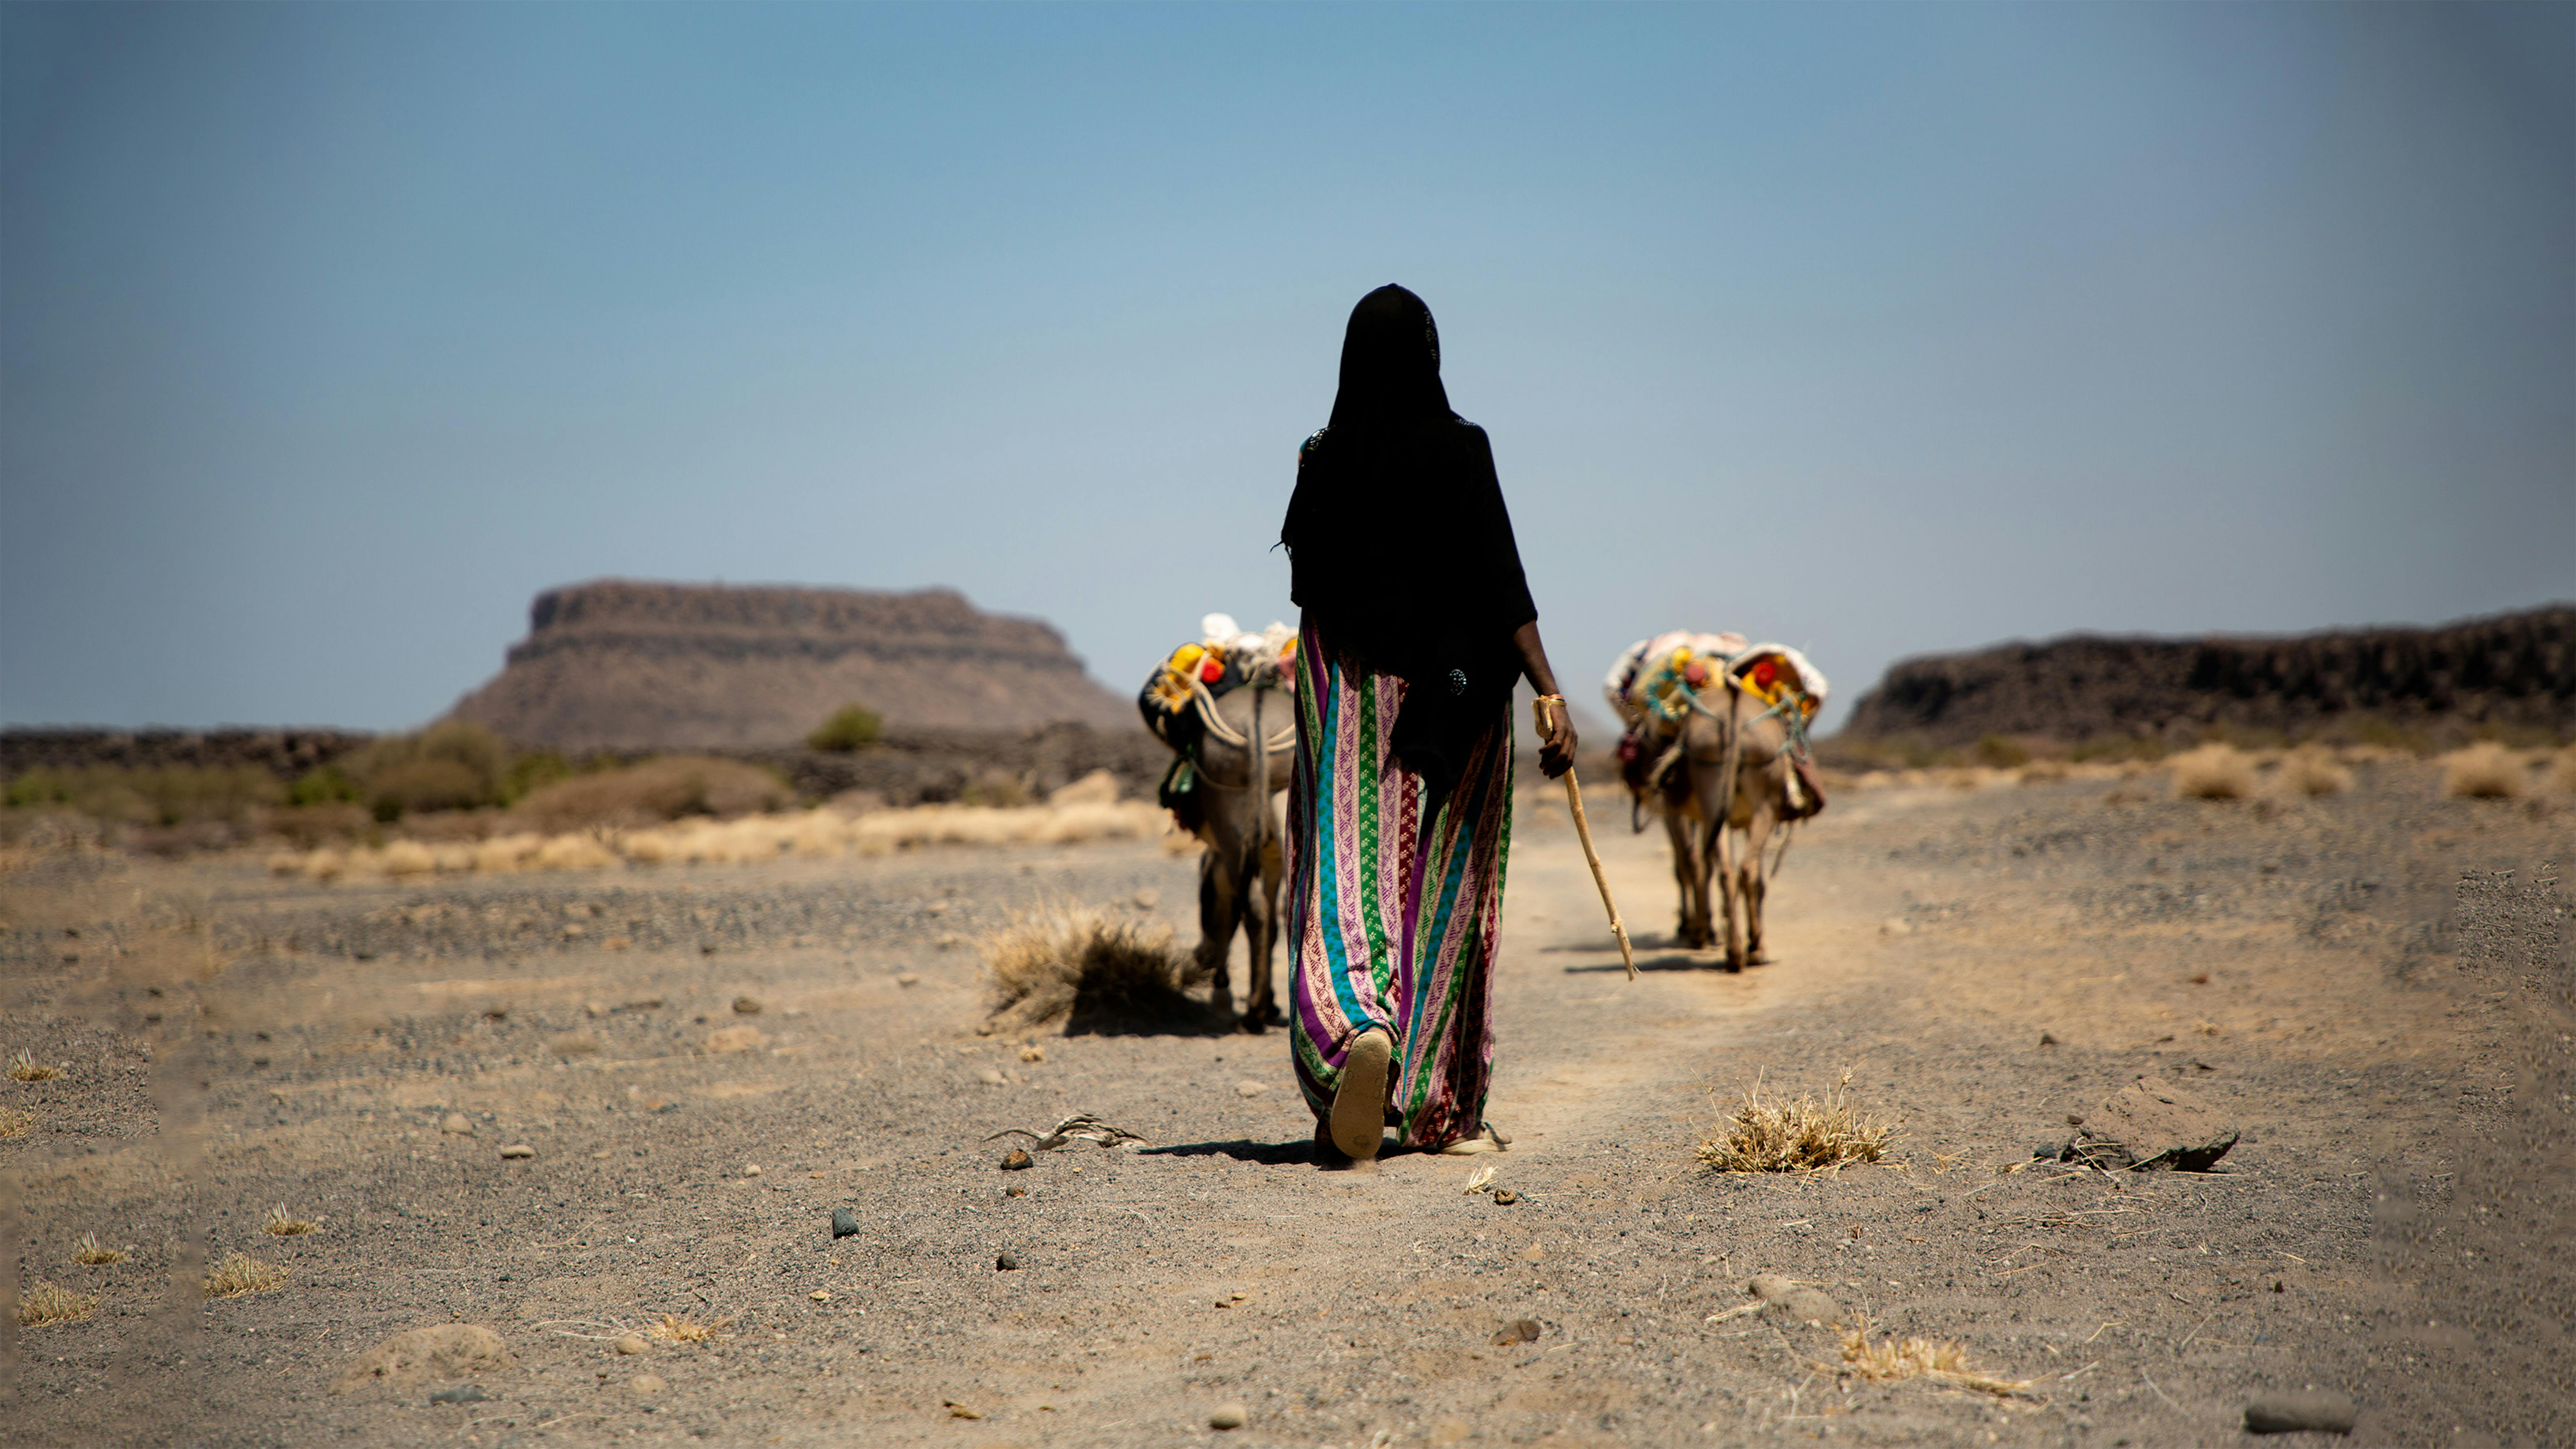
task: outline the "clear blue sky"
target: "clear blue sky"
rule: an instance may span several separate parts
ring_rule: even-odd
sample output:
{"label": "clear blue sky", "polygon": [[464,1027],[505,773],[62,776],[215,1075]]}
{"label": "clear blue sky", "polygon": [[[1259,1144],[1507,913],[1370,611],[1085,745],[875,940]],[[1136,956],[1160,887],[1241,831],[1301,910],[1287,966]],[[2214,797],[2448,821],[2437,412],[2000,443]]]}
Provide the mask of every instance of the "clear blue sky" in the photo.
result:
{"label": "clear blue sky", "polygon": [[537,589],[595,576],[960,588],[983,607],[1046,617],[1122,692],[1211,608],[1257,623],[1289,612],[1276,534],[1299,440],[1326,417],[1346,310],[1382,281],[1414,287],[1441,319],[1451,400],[1491,432],[1553,655],[1583,693],[1627,641],[1670,626],[1731,627],[1808,647],[1848,705],[1897,656],[2070,631],[2263,631],[2441,619],[2576,596],[2576,10],[2567,6],[1207,7],[1198,6],[0,6],[0,721],[417,725],[496,671]]}

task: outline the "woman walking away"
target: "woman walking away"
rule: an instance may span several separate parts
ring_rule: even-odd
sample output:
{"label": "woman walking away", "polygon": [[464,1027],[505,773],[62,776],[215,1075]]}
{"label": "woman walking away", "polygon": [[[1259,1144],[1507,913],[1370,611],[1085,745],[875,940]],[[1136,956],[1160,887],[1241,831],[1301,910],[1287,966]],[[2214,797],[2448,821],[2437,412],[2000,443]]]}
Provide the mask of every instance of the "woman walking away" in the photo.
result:
{"label": "woman walking away", "polygon": [[1297,698],[1298,757],[1288,808],[1294,866],[1290,915],[1294,1056],[1301,1087],[1318,1118],[1318,1160],[1373,1160],[1391,1124],[1406,1147],[1451,1152],[1498,1150],[1508,1141],[1483,1118],[1492,1065],[1492,988],[1510,824],[1513,684],[1527,676],[1548,716],[1540,764],[1552,778],[1570,766],[1576,737],[1546,656],[1485,432],[1452,413],[1439,377],[1438,333],[1423,301],[1392,284],[1363,297],[1348,322],[1330,425],[1306,441],[1283,531],[1301,616]]}

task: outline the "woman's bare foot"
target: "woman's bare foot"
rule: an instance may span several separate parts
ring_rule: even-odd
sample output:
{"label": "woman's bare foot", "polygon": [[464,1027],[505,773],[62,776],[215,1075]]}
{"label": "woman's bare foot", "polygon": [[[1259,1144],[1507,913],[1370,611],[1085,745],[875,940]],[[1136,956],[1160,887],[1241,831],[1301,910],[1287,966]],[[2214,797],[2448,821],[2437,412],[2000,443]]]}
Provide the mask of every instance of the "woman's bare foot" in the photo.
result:
{"label": "woman's bare foot", "polygon": [[1359,1034],[1348,1051],[1332,1106],[1329,1125],[1334,1147],[1354,1161],[1371,1161],[1377,1156],[1383,1137],[1388,1075],[1392,1052],[1391,1036],[1383,1029],[1372,1028]]}

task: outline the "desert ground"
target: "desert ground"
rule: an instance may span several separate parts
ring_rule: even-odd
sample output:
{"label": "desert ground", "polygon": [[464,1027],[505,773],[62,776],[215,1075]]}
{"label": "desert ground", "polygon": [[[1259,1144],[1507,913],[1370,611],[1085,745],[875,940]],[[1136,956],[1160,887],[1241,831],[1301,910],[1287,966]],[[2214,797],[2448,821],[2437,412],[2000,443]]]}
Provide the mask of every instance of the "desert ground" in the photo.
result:
{"label": "desert ground", "polygon": [[[1633,837],[1602,783],[1592,801],[1613,883],[1642,940],[1639,980],[1624,979],[1559,797],[1523,795],[1510,864],[1490,1116],[1515,1142],[1490,1157],[1389,1156],[1372,1172],[1319,1171],[1284,1039],[1105,1021],[988,1037],[976,942],[1045,899],[1109,906],[1193,937],[1194,861],[1150,841],[919,848],[890,855],[315,883],[240,851],[167,862],[85,850],[18,859],[0,881],[0,1056],[25,1051],[40,1080],[0,1079],[6,1273],[96,1299],[86,1319],[12,1322],[0,1440],[23,1445],[1062,1444],[1953,1444],[2173,1446],[2237,1442],[2249,1399],[2313,1386],[2357,1403],[2353,1444],[2576,1444],[2576,1194],[2564,891],[2576,803],[2441,799],[2430,766],[2397,759],[2322,799],[2172,800],[2157,777],[1848,788],[1797,838],[1772,899],[1772,962],[1736,975],[1667,945],[1673,897],[1659,832]],[[1881,1162],[1810,1175],[1714,1173],[1695,1157],[1747,1093],[1823,1095],[1849,1075],[1848,1102],[1900,1129]],[[2050,1158],[2080,1118],[2138,1078],[2185,1085],[2243,1131],[2214,1173],[2105,1173]],[[1943,1339],[2006,1391],[1858,1373],[1840,1331],[1748,1294],[1757,1273],[1796,1280],[1869,1344]],[[445,1324],[488,1330],[504,1358],[368,1377],[349,1370],[392,1335]],[[1079,1111],[1145,1138],[1136,1151],[1073,1142],[1004,1172],[1004,1152]],[[281,1270],[266,1290],[207,1298],[204,1279],[236,1252]],[[84,1233],[124,1261],[75,1262]]]}

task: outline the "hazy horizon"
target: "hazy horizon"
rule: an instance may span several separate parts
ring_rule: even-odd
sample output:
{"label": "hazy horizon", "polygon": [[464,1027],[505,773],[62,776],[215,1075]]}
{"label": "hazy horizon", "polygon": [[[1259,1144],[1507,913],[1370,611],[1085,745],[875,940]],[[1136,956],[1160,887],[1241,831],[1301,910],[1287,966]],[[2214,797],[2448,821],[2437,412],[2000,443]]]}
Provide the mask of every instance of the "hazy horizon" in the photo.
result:
{"label": "hazy horizon", "polygon": [[1893,659],[2080,632],[2185,636],[2431,625],[2576,598],[2576,10],[2566,6],[2099,7],[359,7],[0,7],[0,723],[413,727],[497,673],[537,591],[596,577],[959,590],[983,610],[1043,618],[1120,694],[1212,610],[1253,625],[1293,616],[1275,538],[1298,443],[1329,411],[1343,316],[1370,286],[1403,281],[1440,317],[1451,401],[1490,432],[1555,664],[1584,700],[1617,649],[1665,627],[1731,628],[1804,647],[1835,680],[1834,727]]}

